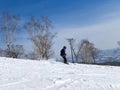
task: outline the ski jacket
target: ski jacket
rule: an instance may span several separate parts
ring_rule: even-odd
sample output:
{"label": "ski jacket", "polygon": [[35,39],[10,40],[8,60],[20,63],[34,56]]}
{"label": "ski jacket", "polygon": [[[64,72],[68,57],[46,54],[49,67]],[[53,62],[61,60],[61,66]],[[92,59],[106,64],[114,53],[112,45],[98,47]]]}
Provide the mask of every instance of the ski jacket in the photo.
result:
{"label": "ski jacket", "polygon": [[61,49],[60,55],[62,56],[66,56],[65,49]]}

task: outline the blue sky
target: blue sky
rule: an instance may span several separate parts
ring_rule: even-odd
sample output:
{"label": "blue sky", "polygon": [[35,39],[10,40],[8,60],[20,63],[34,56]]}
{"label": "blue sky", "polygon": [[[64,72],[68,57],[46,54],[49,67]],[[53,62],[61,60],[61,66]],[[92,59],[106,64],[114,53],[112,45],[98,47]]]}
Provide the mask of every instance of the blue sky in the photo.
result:
{"label": "blue sky", "polygon": [[85,39],[87,39],[94,43],[97,48],[102,49],[109,49],[116,48],[117,46],[117,41],[120,40],[120,0],[0,0],[0,13],[4,11],[8,11],[11,14],[18,14],[26,19],[27,18],[32,15],[37,17],[42,16],[47,16],[52,20],[54,27],[53,31],[58,33],[56,38],[54,42],[55,43],[54,46],[55,49],[59,47],[61,48],[64,45],[68,46],[67,41],[66,43],[66,38],[74,38],[78,40]]}
{"label": "blue sky", "polygon": [[112,12],[119,11],[119,8],[120,0],[0,0],[0,6],[1,12],[6,11],[7,11],[13,14],[20,14],[22,16],[26,17],[31,16],[33,15],[37,17],[38,16],[44,15],[49,16],[52,20],[54,22],[58,25],[59,24],[63,26],[67,26],[71,25],[76,26],[79,24],[80,25],[84,25],[89,24],[94,21],[94,22],[98,21],[99,17],[102,15]]}

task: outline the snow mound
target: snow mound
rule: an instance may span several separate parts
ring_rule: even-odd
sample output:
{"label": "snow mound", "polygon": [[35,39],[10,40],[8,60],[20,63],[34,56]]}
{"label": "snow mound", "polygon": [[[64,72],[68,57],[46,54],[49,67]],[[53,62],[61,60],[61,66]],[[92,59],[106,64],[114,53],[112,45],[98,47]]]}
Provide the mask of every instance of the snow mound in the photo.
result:
{"label": "snow mound", "polygon": [[16,59],[4,58],[0,58],[0,90],[120,90],[120,67],[106,66],[89,65],[75,64],[70,63],[69,65],[61,63],[62,62],[57,62],[54,60],[49,60],[47,61],[43,60],[39,61],[25,60]]}

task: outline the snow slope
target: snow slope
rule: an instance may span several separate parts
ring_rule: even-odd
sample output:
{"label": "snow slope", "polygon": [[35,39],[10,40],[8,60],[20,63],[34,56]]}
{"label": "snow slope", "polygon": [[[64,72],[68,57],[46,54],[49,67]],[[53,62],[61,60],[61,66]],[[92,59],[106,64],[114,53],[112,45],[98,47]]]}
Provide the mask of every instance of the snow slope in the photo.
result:
{"label": "snow slope", "polygon": [[19,60],[4,58],[0,58],[0,90],[120,90],[120,67],[106,66],[89,65],[75,64],[70,64],[68,65],[58,62],[53,61],[55,60],[43,61],[44,60],[38,61],[23,60]]}

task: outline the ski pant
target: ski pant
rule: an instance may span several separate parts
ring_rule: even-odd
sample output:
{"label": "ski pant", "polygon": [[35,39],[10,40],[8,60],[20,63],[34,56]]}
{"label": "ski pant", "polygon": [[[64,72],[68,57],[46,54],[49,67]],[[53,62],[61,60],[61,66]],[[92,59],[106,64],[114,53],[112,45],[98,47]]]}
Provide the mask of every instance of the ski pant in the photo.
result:
{"label": "ski pant", "polygon": [[62,56],[63,60],[64,58],[64,63],[68,63],[67,62],[66,56]]}

